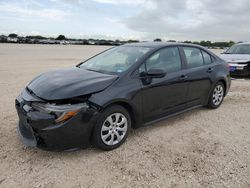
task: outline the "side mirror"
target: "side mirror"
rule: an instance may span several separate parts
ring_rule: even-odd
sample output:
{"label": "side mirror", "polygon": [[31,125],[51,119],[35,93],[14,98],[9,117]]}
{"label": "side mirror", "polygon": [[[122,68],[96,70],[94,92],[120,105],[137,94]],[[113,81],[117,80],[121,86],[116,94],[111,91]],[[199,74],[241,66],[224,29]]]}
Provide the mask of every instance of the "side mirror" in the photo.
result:
{"label": "side mirror", "polygon": [[160,69],[157,69],[153,68],[149,70],[148,69],[147,75],[148,77],[153,78],[161,78],[165,77],[166,73],[164,70]]}

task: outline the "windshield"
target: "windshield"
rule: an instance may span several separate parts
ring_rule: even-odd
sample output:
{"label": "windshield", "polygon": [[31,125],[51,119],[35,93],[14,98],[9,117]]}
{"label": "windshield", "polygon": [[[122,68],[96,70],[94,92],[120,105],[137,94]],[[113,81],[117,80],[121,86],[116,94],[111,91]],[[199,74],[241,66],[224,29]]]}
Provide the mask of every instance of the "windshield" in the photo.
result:
{"label": "windshield", "polygon": [[228,54],[250,54],[250,44],[236,44],[238,45],[234,45],[225,52]]}
{"label": "windshield", "polygon": [[143,56],[150,50],[150,48],[144,47],[131,47],[122,46],[114,48],[113,48],[102,53],[86,61],[78,67],[83,68],[89,70],[100,72],[111,73],[121,73],[127,70]]}

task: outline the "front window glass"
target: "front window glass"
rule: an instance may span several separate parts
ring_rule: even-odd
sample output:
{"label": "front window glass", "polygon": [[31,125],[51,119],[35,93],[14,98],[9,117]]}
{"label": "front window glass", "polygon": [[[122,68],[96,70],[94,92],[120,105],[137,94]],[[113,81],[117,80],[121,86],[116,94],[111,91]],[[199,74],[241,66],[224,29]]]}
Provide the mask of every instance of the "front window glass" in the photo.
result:
{"label": "front window glass", "polygon": [[226,54],[250,54],[250,44],[236,44],[238,45],[234,45],[226,51]]}
{"label": "front window glass", "polygon": [[183,47],[184,52],[187,60],[187,64],[188,68],[193,68],[202,66],[204,64],[203,59],[203,57],[201,53],[200,49],[192,47]]}
{"label": "front window glass", "polygon": [[121,73],[127,70],[143,56],[150,50],[150,48],[144,47],[130,47],[123,46],[119,47],[113,48],[98,55],[86,61],[82,64],[81,63],[80,68],[84,68],[85,69],[99,72],[110,73]]}
{"label": "front window glass", "polygon": [[176,72],[181,70],[181,60],[179,52],[178,47],[168,47],[158,51],[149,58],[146,62],[146,66],[147,70],[154,69],[162,69],[166,71],[166,73],[171,73]]}

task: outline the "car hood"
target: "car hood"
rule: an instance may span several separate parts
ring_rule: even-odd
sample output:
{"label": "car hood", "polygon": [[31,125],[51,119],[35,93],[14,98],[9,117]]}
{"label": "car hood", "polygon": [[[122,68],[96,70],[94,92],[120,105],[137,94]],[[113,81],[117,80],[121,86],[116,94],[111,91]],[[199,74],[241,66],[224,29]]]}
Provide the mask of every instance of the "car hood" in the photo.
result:
{"label": "car hood", "polygon": [[105,74],[92,71],[85,70],[80,68],[75,67],[71,68],[54,71],[48,72],[40,75],[30,82],[27,87],[38,97],[47,100],[56,100],[67,99],[71,98],[85,95],[98,92],[103,90],[114,82],[119,76]]}
{"label": "car hood", "polygon": [[245,63],[250,61],[250,54],[221,54],[220,57],[226,61],[232,63]]}

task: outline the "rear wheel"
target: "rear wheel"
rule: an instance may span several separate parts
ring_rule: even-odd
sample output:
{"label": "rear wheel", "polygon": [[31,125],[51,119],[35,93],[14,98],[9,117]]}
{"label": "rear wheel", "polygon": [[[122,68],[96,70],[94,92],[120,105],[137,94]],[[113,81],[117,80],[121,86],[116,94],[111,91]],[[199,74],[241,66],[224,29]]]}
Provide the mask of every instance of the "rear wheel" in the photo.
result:
{"label": "rear wheel", "polygon": [[131,119],[129,114],[126,109],[121,106],[117,105],[113,105],[104,110],[100,117],[94,130],[93,137],[94,144],[99,148],[103,150],[112,150],[117,148],[121,145],[123,144],[127,137],[129,130],[131,126]]}
{"label": "rear wheel", "polygon": [[225,90],[224,84],[222,82],[218,82],[213,89],[210,95],[208,105],[209,108],[214,109],[218,108],[222,103],[224,98]]}

